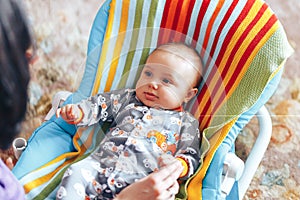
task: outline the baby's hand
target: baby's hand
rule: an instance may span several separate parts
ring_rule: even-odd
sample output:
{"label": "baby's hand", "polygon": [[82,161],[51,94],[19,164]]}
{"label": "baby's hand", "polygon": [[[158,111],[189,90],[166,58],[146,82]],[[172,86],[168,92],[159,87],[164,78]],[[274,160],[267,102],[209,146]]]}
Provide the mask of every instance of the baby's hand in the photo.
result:
{"label": "baby's hand", "polygon": [[73,104],[69,104],[61,108],[57,109],[56,114],[57,117],[61,116],[64,120],[70,124],[76,124],[80,123],[83,118],[83,111],[77,105]]}

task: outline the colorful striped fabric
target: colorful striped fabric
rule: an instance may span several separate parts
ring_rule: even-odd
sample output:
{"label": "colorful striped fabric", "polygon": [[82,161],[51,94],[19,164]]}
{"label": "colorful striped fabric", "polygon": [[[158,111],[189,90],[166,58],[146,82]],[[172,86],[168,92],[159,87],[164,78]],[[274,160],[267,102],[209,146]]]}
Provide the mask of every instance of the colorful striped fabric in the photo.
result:
{"label": "colorful striped fabric", "polygon": [[[202,168],[189,183],[181,188],[180,198],[185,199],[187,194],[192,199],[201,199],[201,180],[205,174],[214,152],[220,144],[239,115],[248,110],[257,100],[268,83],[277,72],[284,61],[290,54],[290,48],[281,25],[272,11],[262,0],[221,0],[217,1],[203,0],[112,0],[105,3],[110,5],[107,20],[107,27],[104,35],[94,36],[102,38],[100,59],[92,70],[84,75],[89,76],[88,80],[93,80],[92,89],[89,83],[82,82],[79,89],[91,91],[91,95],[101,92],[124,87],[134,87],[138,76],[148,55],[157,45],[169,42],[184,42],[195,47],[202,57],[205,64],[205,74],[200,88],[200,93],[195,101],[186,107],[199,119],[201,130],[205,132],[207,138],[211,139],[209,156],[204,161]],[[64,171],[69,164],[88,155],[92,151],[103,135],[98,133],[101,127],[96,125],[85,129],[79,129],[73,141],[79,151],[61,155],[41,168],[25,176],[21,181],[25,188],[28,198],[42,199],[53,195],[56,188]],[[203,151],[207,152],[208,144],[203,144]],[[85,93],[82,91],[78,91],[75,93]]]}

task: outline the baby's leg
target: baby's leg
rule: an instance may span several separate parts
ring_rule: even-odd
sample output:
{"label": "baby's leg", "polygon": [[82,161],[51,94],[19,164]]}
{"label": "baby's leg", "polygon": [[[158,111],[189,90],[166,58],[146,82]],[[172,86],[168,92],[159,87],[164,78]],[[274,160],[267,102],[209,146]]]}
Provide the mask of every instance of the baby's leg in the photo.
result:
{"label": "baby's leg", "polygon": [[70,199],[74,200],[79,199],[84,199],[87,197],[94,198],[101,194],[102,191],[96,179],[100,170],[99,163],[97,166],[98,161],[90,156],[76,163],[71,165],[66,171],[63,177],[56,196],[57,199]]}

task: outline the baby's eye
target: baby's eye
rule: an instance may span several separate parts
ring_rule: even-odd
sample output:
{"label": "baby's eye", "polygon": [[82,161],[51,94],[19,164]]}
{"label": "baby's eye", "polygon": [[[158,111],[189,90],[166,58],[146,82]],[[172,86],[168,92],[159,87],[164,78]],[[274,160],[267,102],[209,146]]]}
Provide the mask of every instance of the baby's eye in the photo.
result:
{"label": "baby's eye", "polygon": [[167,79],[163,79],[162,81],[166,84],[171,84],[171,80]]}
{"label": "baby's eye", "polygon": [[152,75],[153,74],[149,71],[145,71],[145,73],[144,73],[147,77],[151,77]]}

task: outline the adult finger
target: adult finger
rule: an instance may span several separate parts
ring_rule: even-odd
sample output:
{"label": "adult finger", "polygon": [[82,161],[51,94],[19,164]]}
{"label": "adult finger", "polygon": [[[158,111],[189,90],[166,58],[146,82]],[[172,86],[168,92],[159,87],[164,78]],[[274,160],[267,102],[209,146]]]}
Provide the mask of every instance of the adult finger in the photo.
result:
{"label": "adult finger", "polygon": [[179,185],[177,181],[175,181],[173,185],[169,188],[166,190],[162,191],[158,197],[156,198],[159,199],[167,200],[171,199],[175,199],[175,195],[178,193],[179,189]]}
{"label": "adult finger", "polygon": [[160,156],[158,160],[158,163],[160,167],[166,166],[173,163],[176,159],[174,158],[175,157],[169,154],[164,154]]}
{"label": "adult finger", "polygon": [[177,180],[179,177],[183,169],[183,168],[180,162],[174,162],[170,164],[161,168],[161,169],[156,172],[151,174],[152,175],[154,180],[158,180],[160,181],[156,184],[154,186],[161,190],[166,190],[171,187],[174,183],[175,182],[177,182]]}

